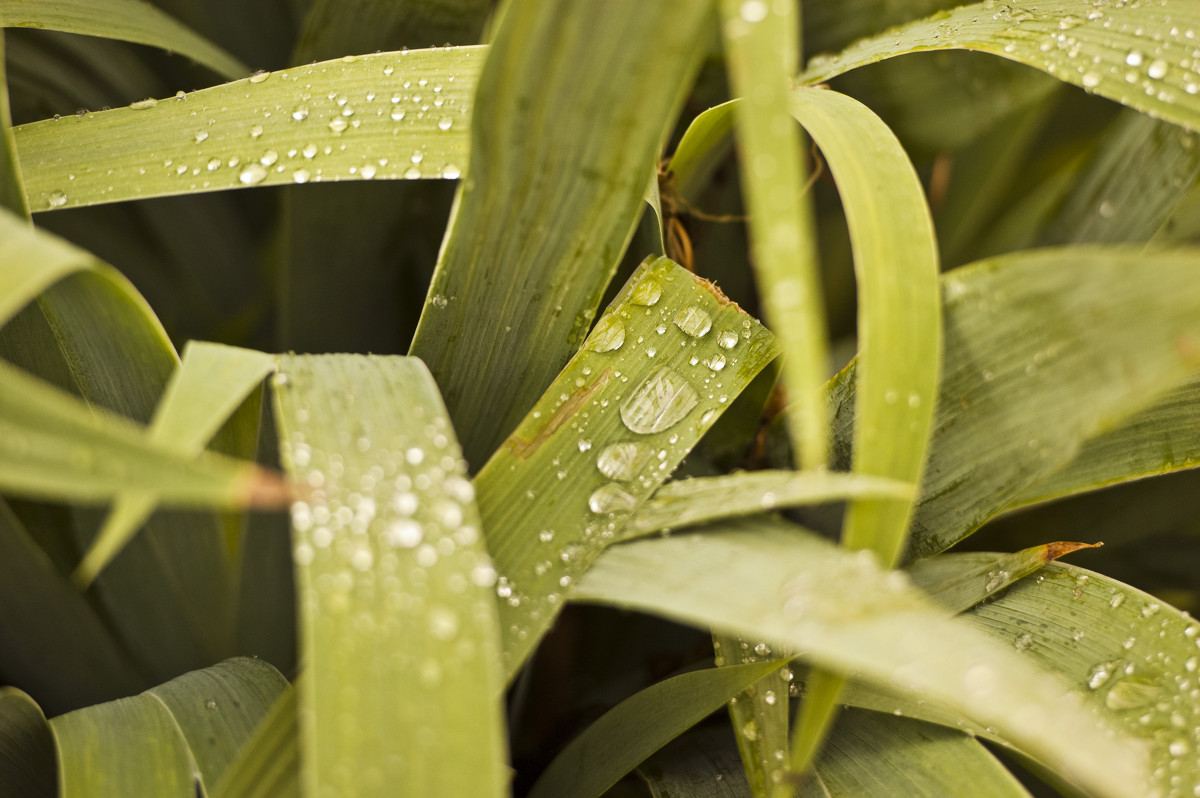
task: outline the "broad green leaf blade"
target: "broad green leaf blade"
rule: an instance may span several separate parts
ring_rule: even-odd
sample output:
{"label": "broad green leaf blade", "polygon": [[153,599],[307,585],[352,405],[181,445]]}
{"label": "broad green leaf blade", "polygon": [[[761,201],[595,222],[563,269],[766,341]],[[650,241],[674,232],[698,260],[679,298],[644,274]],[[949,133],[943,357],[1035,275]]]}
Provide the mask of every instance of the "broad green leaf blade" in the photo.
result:
{"label": "broad green leaf blade", "polygon": [[945,704],[976,722],[989,726],[1102,797],[1141,794],[1150,778],[1143,747],[1127,735],[1114,739],[1112,728],[1081,704],[1080,697],[1050,675],[1023,662],[1011,648],[988,640],[927,602],[900,573],[886,574],[869,554],[845,551],[791,526],[762,522],[731,525],[731,531],[637,541],[610,548],[578,584],[575,598],[655,613],[692,624],[718,627],[791,646],[817,665]]}
{"label": "broad green leaf blade", "polygon": [[503,687],[494,596],[496,573],[485,552],[471,486],[436,386],[422,363],[414,358],[347,356],[282,356],[273,384],[282,462],[292,475],[312,488],[309,495],[292,506],[293,555],[296,565],[303,678],[298,688],[303,788],[313,794],[384,794],[397,784],[422,795],[499,795],[504,793],[506,752],[501,729]]}
{"label": "broad green leaf blade", "polygon": [[0,28],[0,207],[20,217],[28,218],[30,213],[21,176],[14,136],[12,130],[12,120],[8,95],[8,80],[5,69],[5,47],[3,30]]}
{"label": "broad green leaf blade", "polygon": [[842,714],[830,735],[816,769],[831,798],[876,798],[951,795],[970,795],[974,798],[1028,798],[1029,794],[1009,771],[978,741],[964,733],[917,721],[863,710],[853,710]]}
{"label": "broad green leaf blade", "polygon": [[973,552],[944,554],[916,561],[904,570],[914,584],[924,590],[935,602],[953,612],[963,612],[1020,579],[1033,573],[1048,563],[1080,549],[1094,548],[1100,545],[1072,542],[1056,542],[1028,548],[1011,554],[977,553]]}
{"label": "broad green leaf blade", "polygon": [[1037,68],[1059,79],[1174,124],[1200,131],[1200,73],[1194,71],[1190,56],[1196,31],[1200,26],[1200,8],[1187,0],[1163,0],[1155,5],[1121,4],[1097,6],[1087,0],[1021,0],[1000,4],[990,0],[937,14],[859,41],[834,56],[812,58],[799,81],[814,85],[860,66],[907,53],[933,49],[965,49],[987,52]]}
{"label": "broad green leaf blade", "polygon": [[54,798],[58,795],[57,782],[57,754],[51,729],[38,705],[22,691],[12,687],[0,687],[0,793],[27,798]]}
{"label": "broad green leaf blade", "polygon": [[738,0],[722,0],[720,6],[731,87],[735,94],[748,98],[736,104],[733,111],[744,168],[740,171],[749,220],[751,248],[766,318],[780,337],[781,347],[788,356],[782,363],[783,378],[795,407],[788,416],[789,432],[800,464],[807,471],[827,466],[829,441],[820,395],[829,359],[826,325],[819,284],[813,210],[804,190],[805,168],[802,156],[800,131],[789,120],[788,96],[791,76],[798,64],[798,4],[793,0],[771,3],[743,3]]}
{"label": "broad green leaf blade", "polygon": [[28,496],[82,502],[105,502],[128,490],[154,493],[166,504],[220,507],[278,507],[286,502],[290,491],[282,480],[257,465],[209,454],[198,457],[182,456],[151,438],[137,426],[115,414],[105,413],[11,367],[0,363],[0,489]]}
{"label": "broad green leaf blade", "polygon": [[[274,358],[263,353],[213,344],[191,343],[185,348],[180,366],[168,385],[148,432],[150,439],[185,457],[195,457],[250,393],[274,368]],[[147,494],[126,494],[118,497],[104,524],[79,566],[74,577],[77,583],[86,586],[126,544],[153,511],[156,504],[155,496]]]}
{"label": "broad green leaf blade", "polygon": [[[941,322],[936,241],[920,181],[897,139],[872,112],[849,97],[828,91],[805,90],[793,92],[791,109],[821,148],[838,185],[849,226],[859,286],[857,386],[853,471],[919,483],[936,405],[941,351]],[[851,502],[843,532],[843,543],[852,548],[870,548],[885,564],[892,565],[902,551],[913,501],[868,499]]]}
{"label": "broad green leaf blade", "polygon": [[[966,616],[971,623],[1019,651],[1022,658],[1059,675],[1083,690],[1088,703],[1102,711],[1127,739],[1145,740],[1150,747],[1156,785],[1165,795],[1186,794],[1200,779],[1200,708],[1192,694],[1200,655],[1200,624],[1187,615],[1127,585],[1071,565],[1054,563],[1039,571],[1038,577],[1022,580],[993,602],[980,605]],[[1039,753],[1009,739],[1026,753],[1040,760]]]}
{"label": "broad green leaf blade", "polygon": [[235,752],[265,713],[272,699],[287,683],[269,664],[241,657],[186,675],[139,695],[81,709],[50,720],[59,748],[59,774],[62,798],[138,795],[189,798],[205,794],[205,784],[215,782]]}
{"label": "broad green leaf blade", "polygon": [[0,669],[5,679],[37,697],[49,713],[54,714],[138,692],[148,686],[138,668],[96,610],[67,581],[5,502],[0,501],[0,616]]}
{"label": "broad green leaf blade", "polygon": [[183,675],[146,693],[162,702],[170,712],[188,746],[204,784],[209,788],[215,786],[274,703],[289,686],[276,669],[261,660],[242,657],[229,660],[208,668]]}
{"label": "broad green leaf blade", "polygon": [[[1148,251],[1117,247],[1076,247],[1019,253],[987,260],[948,273],[943,279],[946,340],[940,403],[925,479],[906,556],[910,559],[944,551],[1016,499],[1026,488],[1072,461],[1086,440],[1116,427],[1192,372],[1200,361],[1200,351],[1192,342],[1200,337],[1200,253],[1194,250]],[[849,415],[851,368],[839,376],[833,389],[840,438],[844,436]]]}
{"label": "broad green leaf blade", "polygon": [[[692,798],[748,798],[751,793],[737,748],[731,745],[729,730],[715,727],[701,727],[676,739],[648,761],[638,768],[638,775],[642,777],[654,798],[669,798],[686,795]],[[810,798],[806,792],[803,798]]]}
{"label": "broad green leaf blade", "polygon": [[754,515],[774,510],[850,499],[873,498],[912,499],[916,488],[910,483],[867,475],[823,472],[754,471],[717,477],[686,479],[667,483],[642,505],[620,533],[620,540],[739,516]]}
{"label": "broad green leaf blade", "polygon": [[1062,469],[1032,484],[1008,506],[1016,507],[1096,489],[1118,483],[1200,466],[1200,425],[1196,424],[1196,409],[1200,404],[1200,376],[1193,376],[1178,388],[1172,390],[1147,409],[1134,415],[1116,429],[1088,440],[1073,460]]}
{"label": "broad green leaf blade", "polygon": [[551,625],[573,585],[604,547],[620,537],[634,510],[658,488],[732,400],[777,353],[774,336],[703,280],[665,258],[647,259],[622,290],[579,351],[516,430],[478,474],[475,484],[490,551],[496,562],[507,675],[511,678]]}
{"label": "broad green leaf blade", "polygon": [[0,24],[4,27],[27,27],[109,38],[157,47],[186,56],[228,79],[235,79],[249,73],[250,69],[217,45],[201,36],[153,4],[142,0],[56,0],[52,3],[23,0],[0,0]]}
{"label": "broad green leaf blade", "polygon": [[150,103],[19,126],[14,130],[31,208],[36,211],[153,197],[262,186],[338,180],[454,178],[466,163],[469,108],[484,48],[468,47],[367,55],[289,68]]}
{"label": "broad green leaf blade", "polygon": [[300,798],[300,764],[295,690],[289,685],[277,698],[211,793],[216,798]]}
{"label": "broad green leaf blade", "polygon": [[38,234],[26,225],[21,218],[8,211],[0,210],[0,326],[6,324],[12,317],[44,291],[68,275],[79,271],[96,270],[115,281],[121,281],[120,277],[90,254],[44,234]]}
{"label": "broad green leaf blade", "polygon": [[163,703],[145,694],[75,711],[51,720],[59,751],[59,794],[61,798],[105,798],[140,795],[168,798],[194,798],[197,794],[195,764],[173,717]]}
{"label": "broad green leaf blade", "polygon": [[614,0],[577,6],[520,0],[505,6],[479,83],[471,125],[471,158],[411,351],[427,362],[444,394],[469,463],[476,470],[510,433],[582,342],[641,212],[646,182],[703,54],[709,2],[670,0],[648,4],[637,0]]}
{"label": "broad green leaf blade", "polygon": [[529,798],[552,798],[569,795],[579,798],[597,798],[622,777],[660,748],[721,707],[739,692],[781,666],[777,661],[694,671],[659,682],[627,699],[594,722],[562,750],[546,769],[529,793]]}

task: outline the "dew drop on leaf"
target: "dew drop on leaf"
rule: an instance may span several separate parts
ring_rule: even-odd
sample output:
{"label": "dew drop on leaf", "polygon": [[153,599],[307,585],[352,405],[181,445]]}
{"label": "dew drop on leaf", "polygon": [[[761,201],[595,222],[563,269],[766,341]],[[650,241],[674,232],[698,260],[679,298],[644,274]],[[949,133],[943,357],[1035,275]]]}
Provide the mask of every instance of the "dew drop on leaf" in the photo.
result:
{"label": "dew drop on leaf", "polygon": [[647,306],[652,306],[658,302],[661,296],[662,290],[661,284],[657,280],[647,279],[637,284],[629,297],[629,302],[636,305]]}
{"label": "dew drop on leaf", "polygon": [[613,315],[602,317],[585,343],[585,348],[594,352],[605,352],[617,350],[624,344],[626,332],[623,324]]}
{"label": "dew drop on leaf", "polygon": [[240,183],[244,185],[254,185],[262,182],[267,176],[267,170],[260,163],[251,163],[244,169],[239,174],[238,178]]}
{"label": "dew drop on leaf", "polygon": [[725,330],[720,333],[717,341],[719,346],[724,349],[731,349],[739,342],[738,334],[732,330]]}
{"label": "dew drop on leaf", "polygon": [[711,317],[706,311],[698,307],[687,307],[677,313],[674,319],[674,324],[685,333],[693,337],[701,337],[707,334],[712,325]]}
{"label": "dew drop on leaf", "polygon": [[636,498],[616,483],[606,483],[592,493],[588,501],[589,508],[595,513],[602,514],[631,511],[636,505]]}
{"label": "dew drop on leaf", "polygon": [[596,463],[597,469],[608,478],[619,481],[629,481],[636,475],[650,458],[651,450],[645,445],[634,442],[616,442],[607,446],[599,453]]}
{"label": "dew drop on leaf", "polygon": [[642,434],[653,434],[670,428],[683,419],[699,403],[699,397],[694,387],[684,378],[669,368],[661,368],[630,393],[620,407],[620,415],[627,428],[634,432]]}

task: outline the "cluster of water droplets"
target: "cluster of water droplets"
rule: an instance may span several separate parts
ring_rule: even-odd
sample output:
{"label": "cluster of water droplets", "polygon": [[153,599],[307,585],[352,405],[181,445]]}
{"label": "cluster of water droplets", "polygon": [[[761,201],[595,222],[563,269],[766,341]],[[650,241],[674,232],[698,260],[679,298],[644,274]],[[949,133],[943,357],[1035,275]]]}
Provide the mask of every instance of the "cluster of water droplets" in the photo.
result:
{"label": "cluster of water droplets", "polygon": [[496,654],[482,651],[478,627],[495,622],[488,594],[497,581],[496,570],[482,549],[473,488],[445,417],[412,403],[388,429],[378,429],[356,411],[353,389],[322,397],[319,414],[294,387],[306,379],[302,365],[273,377],[283,412],[283,463],[306,487],[305,496],[290,507],[294,558],[300,569],[300,603],[320,641],[331,641],[361,654],[384,651],[406,661],[397,664],[397,672],[414,673],[424,687],[439,685],[449,665]]}

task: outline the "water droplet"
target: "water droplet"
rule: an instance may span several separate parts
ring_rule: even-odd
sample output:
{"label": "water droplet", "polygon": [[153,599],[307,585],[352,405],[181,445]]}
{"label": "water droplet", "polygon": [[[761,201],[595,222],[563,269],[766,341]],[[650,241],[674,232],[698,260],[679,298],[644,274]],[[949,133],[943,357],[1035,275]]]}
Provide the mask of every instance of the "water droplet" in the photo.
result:
{"label": "water droplet", "polygon": [[620,406],[620,414],[624,423],[633,432],[644,434],[656,433],[668,429],[683,419],[699,402],[698,393],[687,380],[668,368],[661,368],[630,393]]}
{"label": "water droplet", "polygon": [[460,170],[455,164],[448,164],[443,167],[442,174],[443,178],[448,179],[457,179],[462,175]]}
{"label": "water droplet", "polygon": [[725,366],[727,361],[725,356],[720,353],[715,353],[707,362],[708,367],[715,372],[721,371]]}
{"label": "water droplet", "polygon": [[1156,59],[1151,62],[1147,68],[1147,74],[1154,79],[1161,79],[1165,77],[1167,73],[1167,63],[1162,59]]}
{"label": "water droplet", "polygon": [[346,130],[349,124],[345,118],[338,116],[331,120],[328,124],[329,129],[335,133],[341,133]]}
{"label": "water droplet", "polygon": [[687,307],[677,313],[674,319],[674,324],[685,333],[693,337],[702,337],[711,329],[712,323],[710,315],[704,310],[698,307]]}
{"label": "water droplet", "polygon": [[1138,51],[1134,50],[1129,52],[1125,58],[1125,62],[1128,66],[1135,67],[1139,66],[1143,61],[1143,55]]}
{"label": "water droplet", "polygon": [[294,171],[292,176],[295,183],[301,184],[306,183],[311,179],[311,173],[306,169],[299,169]]}
{"label": "water droplet", "polygon": [[394,121],[399,121],[403,120],[406,114],[405,110],[397,107],[392,110],[390,114],[390,118]]}
{"label": "water droplet", "polygon": [[48,205],[52,208],[59,208],[65,206],[68,198],[65,192],[61,191],[53,191],[48,198]]}
{"label": "water droplet", "polygon": [[757,656],[764,657],[770,656],[771,652],[770,646],[765,642],[759,642],[754,647],[754,652]]}
{"label": "water droplet", "polygon": [[763,0],[747,0],[740,5],[739,15],[744,22],[753,23],[759,22],[766,18],[768,11],[767,3]]}
{"label": "water droplet", "polygon": [[439,129],[444,131],[448,130],[452,127],[453,123],[453,119],[448,116],[442,116],[439,120],[437,125]]}
{"label": "water droplet", "polygon": [[209,138],[209,132],[202,130],[195,133],[195,143],[201,143]]}
{"label": "water droplet", "polygon": [[731,349],[739,342],[738,334],[732,330],[725,330],[720,333],[717,341],[719,346],[724,349]]}
{"label": "water droplet", "polygon": [[210,699],[205,702],[205,708],[210,711],[215,711],[218,707],[218,703],[214,700]]}
{"label": "water droplet", "polygon": [[744,738],[749,741],[755,741],[758,736],[758,727],[755,720],[752,719],[745,722],[741,730]]}
{"label": "water droplet", "polygon": [[423,530],[419,523],[410,519],[401,519],[390,522],[384,530],[384,536],[388,544],[402,548],[413,548],[420,544],[423,538]]}
{"label": "water droplet", "polygon": [[1168,750],[1171,755],[1175,757],[1180,757],[1188,753],[1189,749],[1187,743],[1181,740],[1176,740],[1169,744]]}
{"label": "water droplet", "polygon": [[1115,609],[1121,606],[1125,599],[1124,594],[1118,592],[1112,595],[1109,601],[1110,606]]}
{"label": "water droplet", "polygon": [[651,449],[643,444],[632,442],[616,442],[607,446],[599,453],[596,463],[597,469],[608,478],[619,481],[628,481],[634,478],[650,459],[651,455]]}
{"label": "water droplet", "polygon": [[602,514],[632,511],[636,505],[637,499],[616,483],[606,483],[594,491],[589,498],[588,503],[590,509],[595,513]]}
{"label": "water droplet", "polygon": [[618,349],[623,345],[626,333],[624,326],[615,315],[609,315],[601,318],[588,338],[584,348],[594,352],[606,352]]}
{"label": "water droplet", "polygon": [[265,70],[258,70],[249,77],[249,82],[255,84],[261,83],[268,79],[271,73]]}
{"label": "water droplet", "polygon": [[157,100],[152,98],[148,98],[131,103],[129,107],[134,110],[145,110],[153,108],[157,105]]}
{"label": "water droplet", "polygon": [[1010,579],[1011,575],[1008,571],[1002,570],[997,570],[988,573],[985,583],[985,590],[990,593],[998,589]]}
{"label": "water droplet", "polygon": [[1118,680],[1111,688],[1105,698],[1105,704],[1110,709],[1118,711],[1125,711],[1145,708],[1152,705],[1156,702],[1159,692],[1157,685],[1147,680],[1134,677],[1129,677]]}
{"label": "water droplet", "polygon": [[244,170],[240,172],[238,178],[240,183],[244,185],[254,185],[263,181],[267,176],[267,171],[261,164],[253,163],[247,166]]}
{"label": "water droplet", "polygon": [[1120,662],[1115,661],[1098,663],[1090,669],[1087,679],[1087,686],[1094,690],[1099,688],[1105,684],[1113,674]]}
{"label": "water droplet", "polygon": [[1094,88],[1098,86],[1101,79],[1100,75],[1095,72],[1089,72],[1084,73],[1081,78],[1082,85],[1087,88]]}
{"label": "water droplet", "polygon": [[377,173],[376,166],[369,164],[362,167],[359,171],[362,178],[368,180],[373,179]]}
{"label": "water droplet", "polygon": [[1033,638],[1031,634],[1025,633],[1018,636],[1014,642],[1014,647],[1018,650],[1027,650],[1033,645]]}
{"label": "water droplet", "polygon": [[768,690],[764,692],[763,698],[765,703],[771,706],[775,705],[777,700],[775,691]]}
{"label": "water droplet", "polygon": [[273,150],[267,150],[262,155],[259,160],[263,167],[269,167],[275,164],[278,160],[278,153]]}
{"label": "water droplet", "polygon": [[652,306],[658,302],[661,296],[662,290],[662,286],[658,281],[651,279],[647,279],[637,284],[634,288],[629,298],[630,303],[643,306]]}

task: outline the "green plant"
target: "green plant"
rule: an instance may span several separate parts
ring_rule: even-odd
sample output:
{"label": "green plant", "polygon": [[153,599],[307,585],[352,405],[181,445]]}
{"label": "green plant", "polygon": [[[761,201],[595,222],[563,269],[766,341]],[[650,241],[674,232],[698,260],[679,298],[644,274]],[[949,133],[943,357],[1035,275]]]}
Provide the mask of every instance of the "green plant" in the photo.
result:
{"label": "green plant", "polygon": [[[17,795],[843,795],[1191,795],[1200,783],[1194,508],[1200,347],[1200,193],[1200,10],[1187,0],[891,3],[885,0],[506,2],[495,13],[485,0],[242,3],[122,0],[0,0],[6,55],[0,104],[0,680],[0,792]],[[1088,545],[1065,537],[1110,543],[1087,557],[1106,575],[1053,561]]]}

